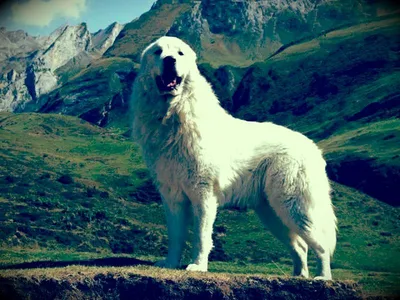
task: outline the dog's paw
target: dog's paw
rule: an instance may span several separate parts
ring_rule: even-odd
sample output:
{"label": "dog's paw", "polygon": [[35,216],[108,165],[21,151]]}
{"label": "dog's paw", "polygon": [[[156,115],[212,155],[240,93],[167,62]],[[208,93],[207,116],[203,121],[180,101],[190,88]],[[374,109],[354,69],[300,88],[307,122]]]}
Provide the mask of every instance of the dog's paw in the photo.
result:
{"label": "dog's paw", "polygon": [[157,261],[154,265],[154,266],[162,268],[166,268],[173,269],[180,267],[176,264],[172,264],[174,263],[169,262],[166,260],[159,260],[161,261]]}
{"label": "dog's paw", "polygon": [[305,273],[301,272],[303,273],[296,275],[294,275],[292,276],[296,276],[300,278],[307,279],[309,278],[309,274],[307,273]]}
{"label": "dog's paw", "polygon": [[330,276],[317,276],[313,278],[315,279],[313,280],[324,280],[322,281],[332,280],[332,277]]}
{"label": "dog's paw", "polygon": [[186,269],[188,271],[194,271],[207,272],[208,268],[207,265],[197,264],[189,264]]}

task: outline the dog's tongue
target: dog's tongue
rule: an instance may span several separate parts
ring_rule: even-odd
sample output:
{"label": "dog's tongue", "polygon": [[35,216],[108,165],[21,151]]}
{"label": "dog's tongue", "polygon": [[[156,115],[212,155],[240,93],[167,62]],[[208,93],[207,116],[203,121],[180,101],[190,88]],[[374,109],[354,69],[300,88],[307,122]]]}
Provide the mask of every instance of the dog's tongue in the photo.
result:
{"label": "dog's tongue", "polygon": [[172,87],[176,86],[177,82],[176,78],[175,78],[167,84],[167,87]]}

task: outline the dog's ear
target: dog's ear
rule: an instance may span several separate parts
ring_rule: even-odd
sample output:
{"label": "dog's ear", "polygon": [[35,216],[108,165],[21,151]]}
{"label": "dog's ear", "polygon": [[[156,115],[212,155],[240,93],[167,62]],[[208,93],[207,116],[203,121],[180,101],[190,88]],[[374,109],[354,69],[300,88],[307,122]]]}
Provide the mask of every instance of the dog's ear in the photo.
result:
{"label": "dog's ear", "polygon": [[145,48],[142,52],[140,58],[141,69],[143,69],[144,70],[146,66],[147,61],[146,58],[147,51],[148,53],[150,49],[154,46],[157,41],[156,41],[152,43]]}
{"label": "dog's ear", "polygon": [[154,42],[152,43],[145,48],[142,52],[140,58],[140,63],[143,63],[144,57],[145,55],[152,46],[153,48]]}
{"label": "dog's ear", "polygon": [[191,46],[185,43],[185,44],[187,48],[188,49],[184,51],[191,53],[190,54],[190,56],[195,60],[193,61],[197,61],[197,55],[195,51],[193,50]]}
{"label": "dog's ear", "polygon": [[196,52],[195,52],[191,49],[193,56],[196,62],[197,62],[197,56]]}

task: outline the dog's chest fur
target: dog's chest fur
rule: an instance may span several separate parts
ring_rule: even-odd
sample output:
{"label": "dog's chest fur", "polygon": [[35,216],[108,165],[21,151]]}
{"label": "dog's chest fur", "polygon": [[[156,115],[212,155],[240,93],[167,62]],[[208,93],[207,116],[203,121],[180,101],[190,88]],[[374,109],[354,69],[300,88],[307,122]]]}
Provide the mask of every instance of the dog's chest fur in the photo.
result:
{"label": "dog's chest fur", "polygon": [[[188,184],[192,186],[201,183],[210,183],[215,176],[215,167],[212,166],[212,161],[209,156],[205,155],[204,136],[200,135],[199,121],[194,112],[192,104],[188,102],[182,103],[178,103],[175,107],[169,108],[168,112],[156,113],[147,113],[140,121],[138,120],[136,126],[140,128],[140,133],[137,137],[143,148],[143,153],[146,163],[153,173],[153,175],[159,183],[174,186],[180,186]],[[170,106],[174,106],[173,102]]]}

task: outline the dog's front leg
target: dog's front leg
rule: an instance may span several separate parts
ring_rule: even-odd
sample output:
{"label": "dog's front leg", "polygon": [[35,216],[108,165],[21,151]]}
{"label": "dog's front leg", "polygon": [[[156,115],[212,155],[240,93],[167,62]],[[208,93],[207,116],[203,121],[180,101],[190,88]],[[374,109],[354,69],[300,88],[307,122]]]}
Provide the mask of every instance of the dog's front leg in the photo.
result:
{"label": "dog's front leg", "polygon": [[181,257],[186,239],[188,226],[188,221],[190,212],[189,207],[189,203],[181,199],[175,199],[172,201],[169,199],[163,199],[167,222],[168,236],[168,253],[167,258],[156,263],[156,266],[167,268],[178,268],[180,264]]}
{"label": "dog's front leg", "polygon": [[201,271],[206,272],[208,269],[208,260],[209,254],[213,246],[212,235],[214,222],[216,218],[217,210],[217,199],[211,192],[205,196],[198,199],[192,199],[192,203],[194,219],[194,226],[193,230],[194,234],[193,249],[193,263],[188,265],[187,270],[194,271]]}

